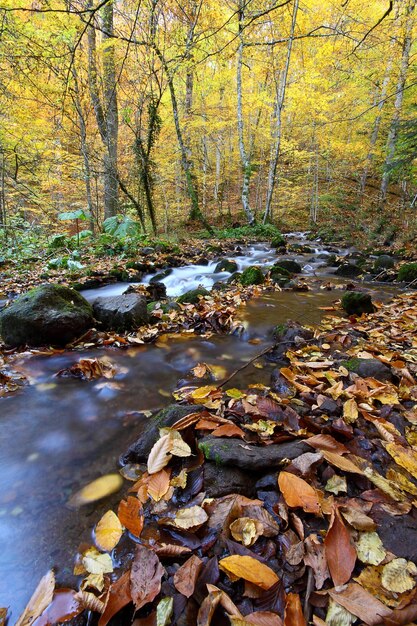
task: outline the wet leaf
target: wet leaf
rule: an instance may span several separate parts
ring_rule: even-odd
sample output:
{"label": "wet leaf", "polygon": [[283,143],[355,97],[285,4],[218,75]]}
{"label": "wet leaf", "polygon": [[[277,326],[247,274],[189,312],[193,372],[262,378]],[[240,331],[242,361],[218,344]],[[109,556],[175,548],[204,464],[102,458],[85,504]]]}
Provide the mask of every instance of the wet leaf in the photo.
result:
{"label": "wet leaf", "polygon": [[43,612],[50,604],[52,601],[55,588],[55,578],[54,573],[51,569],[40,581],[29,601],[25,609],[17,621],[15,626],[30,626]]}
{"label": "wet leaf", "polygon": [[244,438],[245,434],[242,429],[234,424],[224,424],[216,428],[211,434],[216,437],[237,437]]}
{"label": "wet leaf", "polygon": [[170,485],[174,487],[179,487],[183,489],[186,487],[187,483],[187,477],[188,475],[186,470],[182,469],[180,473],[176,476],[170,480]]}
{"label": "wet leaf", "polygon": [[292,508],[296,508],[301,507],[305,512],[316,513],[316,514],[320,513],[320,507],[316,491],[304,480],[290,473],[282,471],[279,475],[278,480],[278,485],[287,505]]}
{"label": "wet leaf", "polygon": [[194,592],[196,582],[201,570],[203,563],[199,557],[195,555],[193,555],[178,569],[174,576],[174,585],[177,590],[186,597],[189,598]]}
{"label": "wet leaf", "polygon": [[138,544],[130,573],[131,591],[131,595],[137,610],[154,599],[159,594],[161,587],[161,580],[164,570],[156,554],[144,546]]}
{"label": "wet leaf", "polygon": [[323,586],[324,582],[328,579],[330,575],[327,564],[324,544],[319,541],[317,535],[311,534],[304,541],[305,554],[304,559],[305,564],[311,567],[313,571],[316,587],[319,591]]}
{"label": "wet leaf", "polygon": [[156,615],[157,626],[167,626],[171,623],[171,619],[173,612],[173,597],[165,597],[160,600],[157,606]]}
{"label": "wet leaf", "polygon": [[357,530],[364,531],[372,532],[377,528],[376,524],[373,519],[369,517],[360,511],[356,509],[352,508],[348,508],[342,507],[340,510],[344,518],[351,526]]}
{"label": "wet leaf", "polygon": [[384,588],[392,592],[401,593],[413,589],[416,583],[413,577],[417,576],[417,568],[414,563],[403,558],[397,558],[386,564],[382,571],[382,584]]}
{"label": "wet leaf", "polygon": [[263,589],[268,589],[278,582],[278,577],[272,569],[250,556],[244,556],[234,555],[225,558],[219,561],[219,568],[223,571],[233,580],[241,578],[255,584]]}
{"label": "wet leaf", "polygon": [[417,452],[409,448],[404,447],[399,444],[391,443],[385,443],[383,444],[387,451],[392,457],[396,463],[405,469],[415,478],[417,478]]}
{"label": "wet leaf", "polygon": [[98,626],[106,626],[112,617],[131,602],[132,602],[131,588],[130,575],[130,571],[127,571],[117,580],[110,586],[106,600],[104,611],[99,620]]}
{"label": "wet leaf", "polygon": [[259,611],[247,615],[243,618],[229,616],[230,621],[233,626],[244,626],[248,625],[267,626],[282,626],[283,624],[282,619],[275,613],[268,611]]}
{"label": "wet leaf", "polygon": [[333,513],[328,532],[324,541],[326,557],[331,576],[336,587],[342,585],[349,580],[354,569],[357,555],[351,541],[351,537],[341,518],[339,511],[336,509]]}
{"label": "wet leaf", "polygon": [[118,510],[118,517],[123,526],[136,537],[139,537],[142,531],[144,522],[144,518],[142,506],[140,502],[136,497],[128,496],[127,500],[121,500]]}
{"label": "wet leaf", "polygon": [[113,511],[109,510],[103,516],[98,523],[95,530],[95,541],[98,548],[109,553],[117,545],[123,533],[123,529],[119,519]]}
{"label": "wet leaf", "polygon": [[363,563],[378,565],[386,558],[386,552],[379,536],[376,532],[361,532],[357,542],[356,543],[356,549],[358,557]]}
{"label": "wet leaf", "polygon": [[306,622],[304,617],[300,599],[299,595],[294,593],[289,593],[286,598],[284,618],[284,626],[306,626]]}
{"label": "wet leaf", "polygon": [[168,491],[170,484],[170,472],[163,469],[158,472],[151,475],[147,481],[147,487],[148,493],[154,501],[158,502],[163,498]]}
{"label": "wet leaf", "polygon": [[77,599],[84,609],[95,612],[99,613],[103,613],[105,608],[105,603],[101,600],[94,594],[90,592],[84,591],[79,591],[76,595]]}
{"label": "wet leaf", "polygon": [[327,451],[322,451],[323,456],[329,464],[336,467],[341,470],[349,473],[353,473],[363,475],[363,471],[347,458],[342,456],[338,454]]}
{"label": "wet leaf", "polygon": [[101,499],[119,491],[123,484],[123,478],[118,474],[107,474],[93,481],[74,494],[68,502],[68,505],[75,508]]}
{"label": "wet leaf", "polygon": [[330,599],[326,616],[326,621],[322,623],[326,626],[350,626],[357,620],[356,616],[349,612],[344,607],[337,603],[332,599]]}
{"label": "wet leaf", "polygon": [[219,604],[221,599],[222,591],[217,590],[208,594],[201,604],[200,608],[198,612],[197,621],[197,626],[210,626],[212,618],[216,609]]}
{"label": "wet leaf", "polygon": [[179,509],[173,519],[166,520],[166,524],[175,526],[180,529],[188,529],[200,526],[206,522],[208,518],[207,514],[204,509],[199,506],[192,506],[192,507],[181,509]]}
{"label": "wet leaf", "polygon": [[147,468],[149,475],[155,474],[165,467],[168,464],[172,457],[170,453],[172,449],[173,443],[171,434],[166,434],[159,439],[154,445],[148,457]]}
{"label": "wet leaf", "polygon": [[85,552],[82,557],[82,562],[87,572],[94,574],[99,574],[110,573],[113,571],[113,567],[112,560],[109,554],[104,554],[99,552],[96,548],[92,547]]}

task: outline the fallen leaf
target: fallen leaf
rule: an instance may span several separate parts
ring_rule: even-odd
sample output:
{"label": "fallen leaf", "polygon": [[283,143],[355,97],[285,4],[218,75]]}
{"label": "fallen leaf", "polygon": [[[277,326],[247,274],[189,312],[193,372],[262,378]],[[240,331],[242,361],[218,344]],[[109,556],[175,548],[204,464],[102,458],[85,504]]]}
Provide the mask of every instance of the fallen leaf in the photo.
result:
{"label": "fallen leaf", "polygon": [[117,545],[123,533],[123,529],[119,519],[113,511],[109,510],[102,517],[96,526],[95,531],[95,541],[98,548],[109,553]]}
{"label": "fallen leaf", "polygon": [[[383,618],[390,615],[391,610],[364,589],[358,583],[350,583],[340,589],[330,589],[328,592],[332,599],[350,613],[357,617],[368,625],[373,626],[380,624]],[[332,622],[336,624],[340,622]]]}
{"label": "fallen leaf", "polygon": [[113,567],[112,560],[109,554],[100,553],[96,548],[92,547],[85,552],[82,557],[82,562],[87,572],[94,574],[100,574],[109,573],[113,572]]}
{"label": "fallen leaf", "polygon": [[157,441],[152,448],[148,458],[147,466],[148,474],[151,475],[158,472],[168,464],[172,457],[170,453],[172,449],[173,441],[171,434],[166,434]]}
{"label": "fallen leaf", "polygon": [[405,469],[415,478],[417,478],[417,452],[409,448],[404,447],[399,444],[392,443],[388,443],[382,442],[385,448],[395,461],[399,465]]}
{"label": "fallen leaf", "polygon": [[102,614],[105,608],[105,603],[101,600],[93,593],[81,590],[75,596],[78,601],[81,605],[83,609],[95,612]]}
{"label": "fallen leaf", "polygon": [[288,593],[286,598],[284,618],[284,626],[306,626],[306,622],[304,617],[300,599],[299,595],[294,593]]}
{"label": "fallen leaf", "polygon": [[136,551],[130,573],[131,595],[137,611],[146,604],[153,601],[155,597],[159,594],[161,587],[161,580],[164,570],[156,554],[152,551],[142,545],[138,545]]}
{"label": "fallen leaf", "polygon": [[304,559],[304,563],[312,568],[316,586],[318,590],[322,589],[324,582],[328,579],[330,575],[327,564],[324,544],[320,542],[316,534],[310,534],[304,541],[305,554]]}
{"label": "fallen leaf", "polygon": [[127,500],[121,500],[118,510],[118,517],[123,526],[136,537],[139,537],[142,531],[144,522],[144,517],[141,502],[136,498],[132,496],[128,496]]}
{"label": "fallen leaf", "polygon": [[156,502],[160,501],[165,495],[167,493],[170,486],[170,472],[163,469],[158,472],[151,475],[147,481],[147,487],[148,493],[152,498]]}
{"label": "fallen leaf", "polygon": [[171,619],[173,612],[173,602],[174,602],[172,597],[163,597],[159,602],[157,606],[156,614],[156,618],[157,626],[167,626],[171,623]]}
{"label": "fallen leaf", "polygon": [[358,540],[356,543],[356,550],[359,560],[367,564],[378,565],[386,558],[386,552],[379,536],[376,532],[361,532]]}
{"label": "fallen leaf", "polygon": [[351,526],[357,530],[364,531],[372,532],[377,528],[376,524],[373,519],[368,516],[357,509],[345,507],[341,507],[340,510],[344,518]]}
{"label": "fallen leaf", "polygon": [[222,591],[216,590],[208,594],[201,604],[198,612],[197,621],[197,626],[210,626],[212,618],[217,607],[221,599]]}
{"label": "fallen leaf", "polygon": [[300,507],[306,512],[320,514],[320,507],[318,497],[316,491],[304,480],[288,472],[281,471],[278,477],[278,485],[286,503],[291,508],[296,508]]}
{"label": "fallen leaf", "polygon": [[234,424],[224,424],[216,428],[211,434],[216,437],[237,437],[244,438],[245,434],[243,430]]}
{"label": "fallen leaf", "polygon": [[98,622],[98,626],[106,626],[112,617],[131,602],[132,602],[131,588],[130,571],[126,571],[118,580],[111,584],[106,598],[105,609]]}
{"label": "fallen leaf", "polygon": [[392,592],[401,593],[413,589],[416,583],[413,576],[417,576],[417,568],[414,563],[403,558],[397,558],[386,564],[383,569],[381,581],[384,588]]}
{"label": "fallen leaf", "polygon": [[325,622],[323,622],[324,626],[350,626],[357,621],[356,616],[349,612],[344,607],[337,603],[331,598],[330,599]]}
{"label": "fallen leaf", "polygon": [[233,555],[225,558],[219,561],[219,568],[223,571],[233,580],[242,578],[266,590],[272,587],[279,580],[278,577],[272,569],[250,556]]}
{"label": "fallen leaf", "polygon": [[101,499],[119,491],[123,484],[123,478],[118,474],[108,474],[100,477],[90,483],[74,494],[68,502],[68,505],[75,508],[79,506],[93,502]]}
{"label": "fallen leaf", "polygon": [[341,518],[339,511],[336,508],[333,512],[328,532],[324,541],[326,557],[331,576],[336,587],[347,582],[350,578],[356,563],[356,551],[351,541],[351,537]]}
{"label": "fallen leaf", "polygon": [[349,451],[344,445],[340,443],[330,435],[324,435],[320,434],[309,438],[304,442],[316,449],[324,451],[325,450],[337,454],[345,454],[349,452]]}
{"label": "fallen leaf", "polygon": [[343,403],[343,418],[347,424],[352,424],[357,420],[359,415],[358,408],[356,401],[352,398]]}
{"label": "fallen leaf", "polygon": [[30,626],[43,612],[50,604],[52,601],[55,588],[55,577],[54,573],[51,569],[40,581],[23,612],[14,626]]}
{"label": "fallen leaf", "polygon": [[172,519],[165,520],[166,524],[174,526],[180,529],[188,529],[200,526],[207,521],[208,517],[204,509],[197,505],[191,507],[178,510],[174,518]]}
{"label": "fallen leaf", "polygon": [[260,521],[252,519],[248,517],[241,517],[230,524],[230,530],[232,535],[235,540],[240,542],[246,546],[251,546],[263,533],[263,525]]}
{"label": "fallen leaf", "polygon": [[324,450],[322,453],[327,462],[332,465],[345,472],[358,474],[363,476],[363,471],[347,458],[335,453]]}
{"label": "fallen leaf", "polygon": [[201,570],[203,563],[199,557],[193,554],[176,572],[173,580],[175,588],[188,599],[194,592],[196,582]]}

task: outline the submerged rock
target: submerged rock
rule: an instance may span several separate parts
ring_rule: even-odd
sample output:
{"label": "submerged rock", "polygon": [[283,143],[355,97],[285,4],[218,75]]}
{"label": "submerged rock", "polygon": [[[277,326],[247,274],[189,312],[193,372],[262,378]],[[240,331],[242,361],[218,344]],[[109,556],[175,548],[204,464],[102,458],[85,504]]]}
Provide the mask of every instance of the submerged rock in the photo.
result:
{"label": "submerged rock", "polygon": [[395,265],[395,261],[393,257],[383,254],[385,255],[380,255],[375,261],[373,267],[374,271],[381,271],[384,269],[392,269]]}
{"label": "submerged rock", "polygon": [[149,283],[156,283],[160,282],[165,278],[169,276],[173,271],[173,269],[171,268],[166,268],[166,269],[158,273],[149,280]]}
{"label": "submerged rock", "polygon": [[92,306],[78,292],[68,287],[58,285],[48,284],[33,289],[21,296],[7,308],[3,310],[0,316],[0,332],[5,343],[14,346],[26,345],[37,346],[47,344],[61,346],[73,341],[93,326],[94,322]]}
{"label": "submerged rock", "polygon": [[293,459],[310,450],[308,445],[303,442],[297,440],[280,444],[274,444],[262,447],[255,445],[245,444],[243,447],[241,439],[236,439],[207,436],[199,441],[198,445],[204,454],[206,459],[215,463],[220,466],[232,466],[251,471],[261,471],[276,467],[285,459]]}
{"label": "submerged rock", "polygon": [[111,297],[99,297],[93,303],[94,316],[101,324],[101,328],[108,330],[127,331],[138,327],[148,322],[147,304],[145,298],[141,295],[132,293]]}
{"label": "submerged rock", "polygon": [[391,368],[377,359],[369,359],[353,358],[342,363],[348,370],[357,374],[363,378],[374,378],[382,382],[391,381],[392,379]]}
{"label": "submerged rock", "polygon": [[372,303],[372,299],[370,294],[362,293],[364,292],[346,291],[343,296],[341,302],[342,307],[348,315],[360,315],[363,313],[372,313],[375,309]]}

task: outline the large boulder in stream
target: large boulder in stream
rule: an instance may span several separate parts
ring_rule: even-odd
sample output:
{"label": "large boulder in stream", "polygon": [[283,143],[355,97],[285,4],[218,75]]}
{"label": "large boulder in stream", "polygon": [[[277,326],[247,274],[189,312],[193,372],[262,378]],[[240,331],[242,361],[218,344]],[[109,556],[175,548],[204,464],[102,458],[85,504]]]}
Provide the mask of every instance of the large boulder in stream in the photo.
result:
{"label": "large boulder in stream", "polygon": [[372,303],[371,295],[366,293],[353,291],[346,291],[343,296],[341,302],[342,307],[348,315],[360,315],[363,313],[371,313],[375,311],[375,307]]}
{"label": "large boulder in stream", "polygon": [[219,261],[216,266],[214,271],[216,272],[214,273],[222,272],[226,272],[233,273],[237,271],[238,267],[237,263],[234,261],[226,259],[222,259],[224,260]]}
{"label": "large boulder in stream", "polygon": [[13,346],[31,345],[29,346],[52,345],[63,346],[73,341],[94,325],[93,310],[85,298],[76,291],[68,287],[51,284],[47,284],[32,289],[14,301],[10,306],[3,310],[0,316],[0,331],[5,344]]}
{"label": "large boulder in stream", "polygon": [[337,268],[335,275],[346,278],[356,278],[362,274],[363,270],[358,266],[351,263],[344,263]]}
{"label": "large boulder in stream", "polygon": [[107,330],[128,331],[138,327],[148,322],[147,302],[145,297],[139,294],[133,293],[126,293],[119,296],[109,297],[100,297],[95,300],[93,304],[94,315],[97,321],[99,321],[102,329]]}
{"label": "large boulder in stream", "polygon": [[302,272],[302,268],[301,266],[297,261],[289,259],[284,259],[277,261],[274,266],[272,266],[271,270],[278,267],[283,269],[292,274],[298,274]]}
{"label": "large boulder in stream", "polygon": [[186,303],[196,304],[199,302],[200,298],[206,296],[210,295],[209,291],[207,291],[204,287],[200,286],[195,289],[190,290],[185,293],[177,298],[177,302],[181,304]]}
{"label": "large boulder in stream", "polygon": [[240,277],[240,281],[242,285],[246,286],[263,284],[265,279],[261,269],[257,266],[248,266],[242,273]]}

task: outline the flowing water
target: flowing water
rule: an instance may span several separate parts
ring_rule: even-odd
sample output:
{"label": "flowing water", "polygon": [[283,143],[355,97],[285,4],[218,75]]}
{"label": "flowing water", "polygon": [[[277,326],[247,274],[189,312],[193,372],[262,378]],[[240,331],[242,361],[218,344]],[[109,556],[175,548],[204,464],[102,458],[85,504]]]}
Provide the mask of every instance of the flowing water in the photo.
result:
{"label": "flowing water", "polygon": [[[52,356],[22,357],[19,367],[29,378],[30,384],[13,395],[0,400],[0,473],[2,486],[0,493],[0,606],[10,606],[12,624],[24,607],[39,579],[50,567],[54,567],[60,584],[75,583],[72,573],[73,558],[81,541],[91,541],[91,530],[104,511],[120,499],[119,494],[75,511],[66,505],[73,492],[103,474],[117,471],[117,458],[140,433],[148,418],[140,412],[159,409],[170,402],[170,394],[180,379],[199,362],[222,365],[229,374],[251,359],[270,343],[272,327],[290,319],[309,324],[318,323],[323,314],[319,307],[328,306],[339,297],[340,291],[317,290],[308,292],[286,292],[267,294],[241,308],[239,316],[246,330],[241,336],[177,337],[159,347],[151,345],[119,350],[110,348],[90,351],[66,352]],[[208,288],[219,279],[225,280],[230,274],[214,274],[214,262],[208,265],[177,268],[164,281],[170,296],[178,295],[201,283]],[[111,380],[89,382],[55,377],[56,373],[82,357],[107,358],[116,368],[116,377]],[[256,263],[270,266],[278,256],[265,245],[257,244],[234,257],[240,269]],[[246,385],[253,381],[268,383],[272,366],[263,362],[262,370],[250,365],[233,379],[229,386]],[[316,257],[325,253],[320,245],[314,243],[315,254],[292,256],[306,266],[303,273],[311,275],[329,271],[323,260]],[[113,295],[123,292],[128,285],[117,284],[99,289],[100,295]],[[96,289],[84,293],[91,300],[99,294]],[[256,337],[257,343],[248,343]]]}

